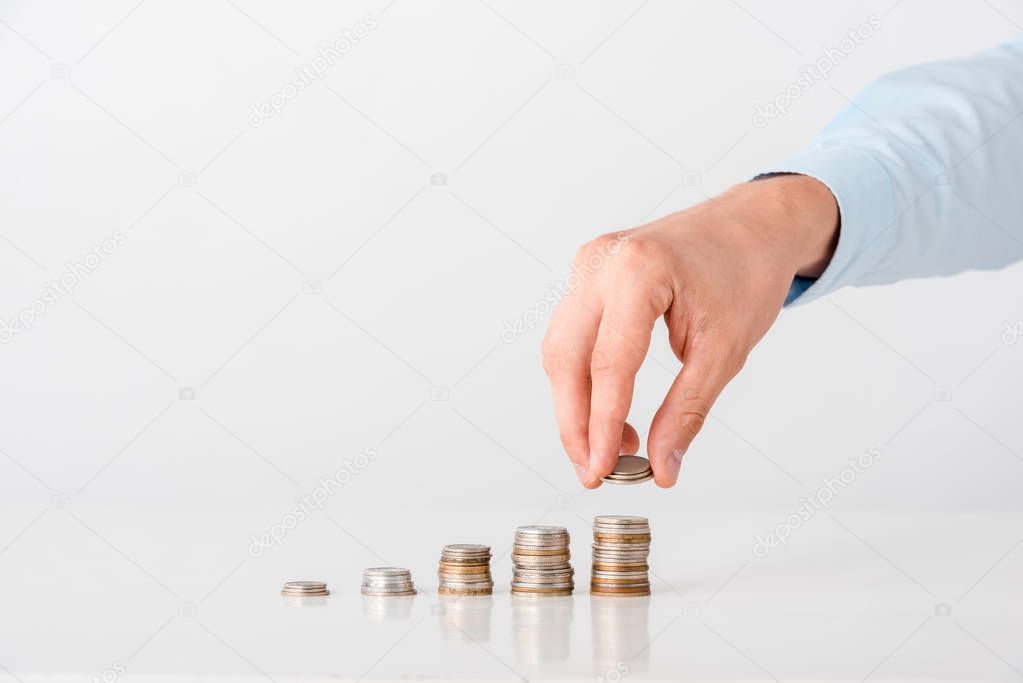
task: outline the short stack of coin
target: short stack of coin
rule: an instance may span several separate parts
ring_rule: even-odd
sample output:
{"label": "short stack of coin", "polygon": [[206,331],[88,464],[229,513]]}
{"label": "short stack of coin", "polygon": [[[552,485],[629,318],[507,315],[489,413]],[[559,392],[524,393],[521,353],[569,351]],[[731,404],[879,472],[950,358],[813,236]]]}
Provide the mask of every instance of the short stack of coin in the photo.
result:
{"label": "short stack of coin", "polygon": [[567,529],[553,526],[524,526],[517,529],[512,553],[513,571],[512,592],[518,594],[553,595],[570,595],[574,588],[574,572],[570,563],[569,536]]}
{"label": "short stack of coin", "polygon": [[594,536],[591,587],[591,594],[622,596],[641,596],[650,595],[649,568],[647,561],[649,553],[651,536],[648,519],[642,516],[596,516],[593,525]]}
{"label": "short stack of coin", "polygon": [[315,581],[291,581],[284,584],[280,594],[286,597],[296,597],[300,598],[309,597],[320,597],[329,595],[326,583]]}
{"label": "short stack of coin", "polygon": [[489,546],[476,544],[454,544],[443,546],[438,573],[439,581],[438,595],[476,596],[492,594],[494,585],[490,568],[491,550]]}
{"label": "short stack of coin", "polygon": [[602,480],[607,483],[619,485],[634,485],[653,479],[654,475],[648,459],[634,455],[622,455],[616,464],[614,470]]}
{"label": "short stack of coin", "polygon": [[363,595],[385,597],[415,595],[416,592],[409,569],[390,567],[378,567],[364,570],[361,591]]}

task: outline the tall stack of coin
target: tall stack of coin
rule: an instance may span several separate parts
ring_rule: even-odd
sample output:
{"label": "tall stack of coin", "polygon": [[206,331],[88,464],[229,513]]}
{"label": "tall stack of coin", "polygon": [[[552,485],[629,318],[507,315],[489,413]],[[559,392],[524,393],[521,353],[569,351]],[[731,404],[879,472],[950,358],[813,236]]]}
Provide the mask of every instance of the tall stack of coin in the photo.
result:
{"label": "tall stack of coin", "polygon": [[475,596],[492,594],[494,585],[490,568],[491,550],[489,546],[476,544],[452,544],[443,547],[438,571],[439,583],[438,594],[443,595]]}
{"label": "tall stack of coin", "polygon": [[513,571],[512,592],[518,594],[555,595],[570,595],[574,587],[574,572],[570,563],[569,536],[567,529],[553,526],[524,526],[517,529],[512,553]]}
{"label": "tall stack of coin", "polygon": [[649,568],[647,561],[650,547],[651,536],[648,518],[632,516],[596,516],[593,525],[594,537],[591,582],[591,594],[626,596],[639,596],[650,595]]}
{"label": "tall stack of coin", "polygon": [[384,597],[414,595],[416,594],[410,571],[408,569],[392,567],[378,567],[364,570],[361,591],[363,595]]}

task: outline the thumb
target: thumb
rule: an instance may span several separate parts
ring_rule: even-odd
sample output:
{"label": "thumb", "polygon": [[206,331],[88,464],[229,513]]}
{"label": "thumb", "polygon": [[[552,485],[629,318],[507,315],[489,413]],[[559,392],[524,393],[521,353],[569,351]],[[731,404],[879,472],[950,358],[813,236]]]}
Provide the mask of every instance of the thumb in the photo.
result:
{"label": "thumb", "polygon": [[689,354],[681,371],[674,381],[664,401],[655,415],[651,427],[648,443],[648,452],[657,485],[663,487],[673,486],[677,482],[683,456],[696,436],[700,432],[713,404],[725,386],[740,369],[720,360],[719,354],[709,354],[695,347]]}

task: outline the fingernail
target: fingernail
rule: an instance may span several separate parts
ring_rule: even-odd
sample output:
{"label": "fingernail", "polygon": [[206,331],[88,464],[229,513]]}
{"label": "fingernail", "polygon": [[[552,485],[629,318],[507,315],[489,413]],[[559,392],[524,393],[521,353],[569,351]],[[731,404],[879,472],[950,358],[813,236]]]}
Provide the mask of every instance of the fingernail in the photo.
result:
{"label": "fingernail", "polygon": [[673,484],[677,481],[680,471],[682,458],[685,452],[683,449],[673,449],[666,460],[668,474],[671,481]]}
{"label": "fingernail", "polygon": [[587,469],[581,465],[573,463],[573,467],[575,471],[577,476],[581,483],[585,484],[587,476]]}

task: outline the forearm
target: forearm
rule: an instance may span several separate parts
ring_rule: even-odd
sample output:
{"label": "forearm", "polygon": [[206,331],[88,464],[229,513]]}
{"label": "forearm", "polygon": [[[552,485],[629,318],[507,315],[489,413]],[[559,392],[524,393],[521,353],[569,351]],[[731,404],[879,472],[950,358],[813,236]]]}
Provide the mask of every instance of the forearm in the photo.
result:
{"label": "forearm", "polygon": [[[965,59],[918,66],[883,77],[856,96],[806,151],[766,171],[770,173],[797,173],[816,178],[830,189],[840,207],[841,227],[838,245],[815,293],[844,285],[889,282],[904,278],[951,274],[970,268],[998,268],[1023,257],[1023,243],[1011,231],[1023,206],[1018,188],[1023,141],[1023,40],[1017,40]],[[821,275],[810,268],[803,275]]]}

